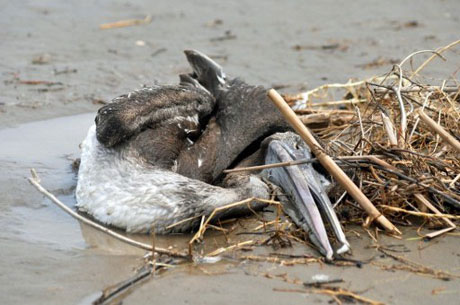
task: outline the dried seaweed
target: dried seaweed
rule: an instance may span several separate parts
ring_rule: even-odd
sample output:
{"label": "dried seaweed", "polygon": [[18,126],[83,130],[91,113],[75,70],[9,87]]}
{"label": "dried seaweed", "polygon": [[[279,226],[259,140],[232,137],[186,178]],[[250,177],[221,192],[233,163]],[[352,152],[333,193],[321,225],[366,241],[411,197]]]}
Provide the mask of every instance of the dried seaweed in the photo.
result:
{"label": "dried seaweed", "polygon": [[[437,84],[428,84],[425,78],[420,75],[422,69],[435,57],[460,43],[458,41],[436,51],[426,50],[412,53],[385,75],[361,81],[338,84],[325,85],[307,92],[286,97],[293,108],[300,112],[312,113],[328,110],[353,111],[353,117],[342,125],[332,124],[314,129],[326,151],[335,158],[351,156],[379,155],[378,160],[385,162],[388,166],[365,160],[353,161],[342,161],[340,165],[368,197],[384,216],[397,223],[405,222],[409,214],[425,218],[429,224],[435,218],[449,218],[455,222],[460,208],[460,89],[458,80],[451,75]],[[364,212],[346,196],[337,210],[345,209],[352,212],[348,219],[359,219],[362,224],[366,222]],[[421,53],[433,53],[430,58],[413,71],[404,71],[404,63]],[[343,194],[343,189],[337,186],[332,199],[338,201]],[[438,211],[433,214],[427,212],[423,200],[433,206]],[[340,94],[344,95],[340,101],[328,102],[331,98]],[[451,221],[449,227],[456,226]]]}

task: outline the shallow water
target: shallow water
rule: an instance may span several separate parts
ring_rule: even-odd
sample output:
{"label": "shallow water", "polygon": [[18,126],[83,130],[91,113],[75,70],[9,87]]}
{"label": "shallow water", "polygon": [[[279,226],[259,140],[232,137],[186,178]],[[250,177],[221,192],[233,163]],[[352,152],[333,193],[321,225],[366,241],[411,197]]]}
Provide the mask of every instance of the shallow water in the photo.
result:
{"label": "shallow water", "polygon": [[[71,159],[78,156],[78,145],[94,115],[80,115],[72,117],[67,117],[25,124],[14,128],[0,130],[1,143],[9,143],[0,149],[0,178],[1,208],[0,225],[2,229],[0,233],[1,246],[0,275],[2,304],[31,304],[60,303],[60,295],[66,295],[67,301],[74,302],[88,292],[95,290],[94,285],[86,282],[88,277],[92,274],[95,282],[108,283],[110,279],[104,280],[105,276],[115,276],[121,270],[130,271],[130,267],[136,263],[136,259],[128,257],[111,257],[104,253],[95,253],[83,239],[78,223],[44,198],[26,181],[31,167],[35,168],[46,186],[68,205],[74,205],[73,191],[76,181],[70,167]],[[119,264],[121,267],[112,271],[111,263]],[[79,288],[69,289],[75,286]]]}
{"label": "shallow water", "polygon": [[[44,186],[70,206],[74,205],[75,174],[71,170],[71,161],[79,155],[78,147],[93,119],[100,100],[108,100],[145,84],[177,82],[177,73],[187,72],[188,68],[181,51],[187,48],[196,48],[216,57],[229,75],[241,76],[250,83],[268,86],[287,85],[284,91],[295,92],[326,83],[344,82],[351,77],[367,77],[389,71],[392,60],[400,60],[413,51],[438,47],[459,39],[460,7],[457,0],[442,0],[391,2],[357,0],[344,5],[337,1],[241,1],[213,2],[153,1],[70,2],[46,0],[42,1],[5,1],[1,4],[0,37],[0,140],[0,304],[86,304],[103,288],[128,278],[141,263],[144,252],[122,244],[78,223],[47,200],[26,182],[30,167],[36,168]],[[145,284],[125,299],[123,304],[161,304],[170,303],[237,304],[328,303],[329,297],[289,292],[276,292],[273,288],[302,288],[276,279],[270,279],[263,273],[284,274],[307,281],[317,273],[345,279],[344,287],[388,304],[455,304],[458,298],[458,280],[446,282],[402,271],[390,272],[369,265],[344,268],[318,265],[284,267],[277,264],[223,261],[213,265],[188,265],[169,271]],[[395,239],[383,236],[381,244],[401,244],[411,251],[403,254],[418,262],[455,273],[460,273],[459,239],[455,236],[445,236],[428,243]],[[372,242],[360,228],[346,228],[355,259],[365,259],[380,254],[369,246]],[[426,72],[437,85],[460,66],[458,50],[446,53],[449,62],[429,66]],[[97,26],[101,23],[133,18],[143,18],[148,12],[154,16],[150,25],[100,31]],[[158,245],[182,247],[190,236],[159,238]],[[295,245],[293,249],[281,249],[283,253],[316,253],[305,245]],[[18,79],[59,82],[54,85],[23,85]],[[209,231],[210,244],[217,246],[223,241],[218,234]],[[33,65],[33,59],[46,53],[50,61]],[[416,236],[415,229],[405,229],[403,239]],[[388,63],[383,65],[365,66],[380,57]],[[386,257],[378,260],[388,265],[396,263]],[[225,40],[225,31],[231,31],[235,38]],[[138,40],[145,41],[145,46],[139,46]],[[272,252],[268,247],[258,251]]]}

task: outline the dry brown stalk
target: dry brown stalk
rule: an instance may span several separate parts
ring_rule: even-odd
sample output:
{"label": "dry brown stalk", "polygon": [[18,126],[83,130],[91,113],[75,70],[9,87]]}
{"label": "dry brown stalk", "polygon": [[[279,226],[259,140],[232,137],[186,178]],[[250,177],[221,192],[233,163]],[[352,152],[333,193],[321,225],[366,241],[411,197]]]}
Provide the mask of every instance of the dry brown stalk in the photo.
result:
{"label": "dry brown stalk", "polygon": [[311,105],[311,107],[315,107],[334,106],[340,105],[355,104],[367,102],[367,100],[363,99],[347,99],[349,100],[344,100],[332,101],[315,103]]}
{"label": "dry brown stalk", "polygon": [[131,26],[142,25],[151,23],[152,19],[152,15],[148,15],[143,19],[130,19],[113,22],[109,23],[102,24],[98,27],[103,30],[108,29],[126,27]]}
{"label": "dry brown stalk", "polygon": [[401,208],[384,205],[383,204],[379,206],[385,209],[397,212],[399,212],[412,215],[417,216],[432,218],[439,218],[456,219],[460,219],[460,214],[459,216],[447,214],[435,214],[420,212],[406,210]]}
{"label": "dry brown stalk", "polygon": [[326,84],[316,88],[300,94],[292,96],[288,96],[289,99],[294,100],[305,100],[305,102],[308,102],[311,96],[316,93],[330,88],[346,88],[353,87],[365,84],[366,81],[362,81],[352,82],[350,81],[349,83],[343,84],[336,83],[332,84]]}
{"label": "dry brown stalk", "polygon": [[321,258],[313,258],[309,257],[301,258],[292,258],[290,259],[286,258],[282,258],[274,256],[268,256],[246,255],[242,255],[244,256],[239,256],[239,259],[245,260],[249,260],[253,261],[262,262],[277,263],[284,266],[290,266],[298,264],[305,264],[316,263],[321,261]]}
{"label": "dry brown stalk", "polygon": [[456,227],[454,226],[449,226],[449,227],[442,229],[439,230],[434,232],[429,233],[424,235],[425,238],[432,239],[439,236],[447,233],[456,229]]}
{"label": "dry brown stalk", "polygon": [[447,50],[452,48],[457,45],[460,44],[460,39],[449,44],[448,45],[438,49],[435,54],[434,54],[430,57],[424,62],[411,74],[410,78],[412,78],[416,75],[423,69],[435,58]]}
{"label": "dry brown stalk", "polygon": [[396,255],[391,253],[387,250],[383,249],[381,246],[377,246],[377,250],[383,253],[387,256],[405,265],[390,265],[390,266],[375,262],[371,262],[371,264],[378,266],[383,269],[388,270],[404,270],[424,275],[428,275],[436,278],[448,280],[455,278],[459,278],[460,276],[444,271],[440,270],[436,270],[432,268],[428,267],[410,260],[402,256]]}
{"label": "dry brown stalk", "polygon": [[326,289],[312,289],[312,292],[316,293],[329,295],[339,297],[343,297],[343,296],[352,298],[359,302],[366,304],[375,305],[384,305],[384,303],[377,301],[375,301],[369,298],[364,297],[347,290],[340,288],[336,289],[338,290]]}
{"label": "dry brown stalk", "polygon": [[272,290],[279,292],[288,292],[307,293],[311,293],[327,295],[333,297],[337,304],[342,304],[339,297],[348,297],[354,299],[354,300],[364,304],[375,305],[384,305],[384,303],[377,301],[372,300],[372,299],[361,296],[350,291],[342,288],[332,289],[281,289],[275,288]]}
{"label": "dry brown stalk", "polygon": [[[453,86],[441,88],[438,86],[426,86],[422,87],[416,86],[406,87],[402,89],[401,88],[401,93],[411,93],[430,92],[438,92],[441,90],[443,91],[441,92],[452,93],[458,92],[459,88],[458,86]],[[376,88],[375,91],[377,93],[385,93],[389,91],[388,89],[384,88]]]}
{"label": "dry brown stalk", "polygon": [[407,118],[407,114],[405,108],[403,99],[401,93],[403,86],[403,72],[402,68],[403,64],[414,56],[418,54],[430,52],[430,53],[434,53],[441,56],[432,50],[423,50],[417,51],[412,53],[402,60],[401,63],[395,66],[398,68],[399,72],[398,76],[399,78],[398,86],[394,90],[396,94],[398,100],[400,111],[400,123],[399,128],[400,126],[398,137],[398,143],[399,147],[404,148],[406,143]]}
{"label": "dry brown stalk", "polygon": [[460,174],[459,174],[450,182],[449,187],[452,188],[453,188],[456,182],[460,180]]}
{"label": "dry brown stalk", "polygon": [[[279,292],[289,292],[313,294],[322,294],[330,296],[338,304],[342,304],[341,298],[350,298],[356,301],[364,304],[375,305],[383,305],[384,303],[373,300],[362,296],[343,288],[339,287],[332,286],[329,284],[335,284],[344,282],[340,279],[336,279],[328,282],[319,282],[313,283],[313,287],[309,289],[290,289],[282,288],[284,289],[275,288],[272,290]],[[290,278],[286,273],[278,274],[263,273],[259,274],[269,279],[279,279],[287,283],[297,285],[301,285],[305,287],[312,287],[311,283],[304,282],[297,278]]]}
{"label": "dry brown stalk", "polygon": [[356,116],[352,115],[346,115],[334,113],[314,113],[316,114],[302,115],[300,117],[302,123],[308,126],[339,125],[343,125],[351,121]]}
{"label": "dry brown stalk", "polygon": [[209,222],[214,218],[215,215],[221,211],[229,209],[237,206],[244,205],[248,205],[253,201],[257,201],[269,204],[275,205],[279,205],[281,204],[277,201],[269,200],[258,198],[251,197],[251,198],[246,199],[238,202],[232,203],[222,207],[219,207],[213,210],[211,214],[207,217],[203,216],[199,229],[193,237],[189,242],[189,251],[191,254],[192,244],[203,236],[205,232],[208,227]]}
{"label": "dry brown stalk", "polygon": [[[304,164],[311,163],[318,161],[317,157],[312,159],[304,159],[292,161],[282,162],[263,165],[246,167],[239,167],[237,168],[224,170],[223,173],[230,173],[246,171],[257,171],[265,169],[272,168],[291,166]],[[368,155],[364,156],[346,156],[334,158],[334,160],[341,161],[355,161],[368,160],[380,165],[391,169],[395,169],[395,168],[382,160],[379,159],[380,155]]]}
{"label": "dry brown stalk", "polygon": [[198,215],[194,216],[187,218],[184,219],[176,222],[166,227],[166,229],[170,229],[176,226],[184,223],[195,219],[198,218],[202,217],[204,215]]}
{"label": "dry brown stalk", "polygon": [[272,225],[276,225],[274,224],[278,223],[278,220],[272,220],[274,221],[264,222],[260,225],[253,229],[255,231],[257,231],[263,228],[265,229],[269,226]]}
{"label": "dry brown stalk", "polygon": [[389,141],[391,146],[392,146],[396,147],[398,144],[398,142],[395,134],[393,125],[389,117],[383,112],[381,112],[382,119],[383,125],[388,136]]}
{"label": "dry brown stalk", "polygon": [[426,115],[422,109],[419,109],[418,112],[419,115],[421,120],[427,124],[430,128],[431,129],[438,134],[448,143],[460,153],[460,142],[458,141],[451,135],[441,126],[428,116]]}
{"label": "dry brown stalk", "polygon": [[[438,215],[442,215],[442,214],[431,202],[426,199],[426,197],[419,193],[415,193],[414,196],[415,200],[420,204],[425,206],[433,212]],[[457,226],[448,218],[442,217],[443,221],[447,223],[448,226],[451,227],[455,228]]]}
{"label": "dry brown stalk", "polygon": [[253,240],[250,240],[242,242],[237,242],[236,244],[226,247],[222,247],[215,250],[205,255],[210,257],[214,256],[219,255],[230,250],[234,250],[239,248],[242,247],[253,245],[257,243],[258,242]]}
{"label": "dry brown stalk", "polygon": [[352,115],[355,113],[354,112],[349,110],[333,109],[318,109],[309,108],[305,109],[298,109],[294,110],[295,113],[299,115],[321,114],[332,115],[341,115],[339,116],[346,115]]}

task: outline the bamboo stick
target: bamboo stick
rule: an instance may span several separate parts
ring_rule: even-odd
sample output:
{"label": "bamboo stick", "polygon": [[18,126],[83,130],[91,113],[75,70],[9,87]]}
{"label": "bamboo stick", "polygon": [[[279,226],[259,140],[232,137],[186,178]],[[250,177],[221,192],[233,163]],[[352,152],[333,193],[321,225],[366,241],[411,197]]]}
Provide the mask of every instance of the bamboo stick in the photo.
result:
{"label": "bamboo stick", "polygon": [[424,113],[422,109],[419,109],[418,112],[420,119],[426,123],[432,131],[433,131],[440,135],[443,140],[447,142],[449,144],[459,152],[460,152],[460,143],[441,126],[438,124],[432,119],[427,115]]}
{"label": "bamboo stick", "polygon": [[326,169],[347,191],[363,208],[368,213],[372,219],[377,221],[384,228],[389,232],[401,234],[401,232],[384,216],[378,211],[372,203],[351,180],[333,160],[330,156],[327,155],[305,125],[300,120],[293,111],[276,90],[270,89],[267,94],[286,119],[307,144],[320,162]]}

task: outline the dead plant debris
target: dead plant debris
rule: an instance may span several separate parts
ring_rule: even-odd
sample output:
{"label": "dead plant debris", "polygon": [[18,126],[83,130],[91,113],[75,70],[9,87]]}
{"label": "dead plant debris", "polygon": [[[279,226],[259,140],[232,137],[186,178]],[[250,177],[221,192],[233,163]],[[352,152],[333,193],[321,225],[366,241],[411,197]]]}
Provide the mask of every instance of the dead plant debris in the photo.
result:
{"label": "dead plant debris", "polygon": [[[306,92],[285,97],[293,108],[302,113],[331,113],[331,111],[349,111],[347,120],[341,123],[324,116],[322,122],[311,127],[319,138],[328,154],[335,158],[359,156],[379,155],[373,160],[343,160],[339,164],[385,217],[396,223],[411,224],[410,217],[421,217],[428,225],[443,218],[445,228],[440,234],[454,230],[460,208],[460,86],[458,80],[451,76],[437,84],[428,84],[419,73],[436,57],[446,60],[440,54],[458,45],[460,41],[456,41],[445,47],[435,50],[426,50],[412,53],[399,63],[394,65],[390,72],[382,76],[360,81],[325,85]],[[339,215],[344,208],[349,219],[365,224],[365,214],[348,196],[343,197],[343,188],[337,187],[331,199],[339,203],[337,208]],[[411,71],[405,71],[405,64],[421,53],[433,53],[430,57],[417,68]],[[340,101],[329,102],[331,97],[340,95],[344,96]]]}

